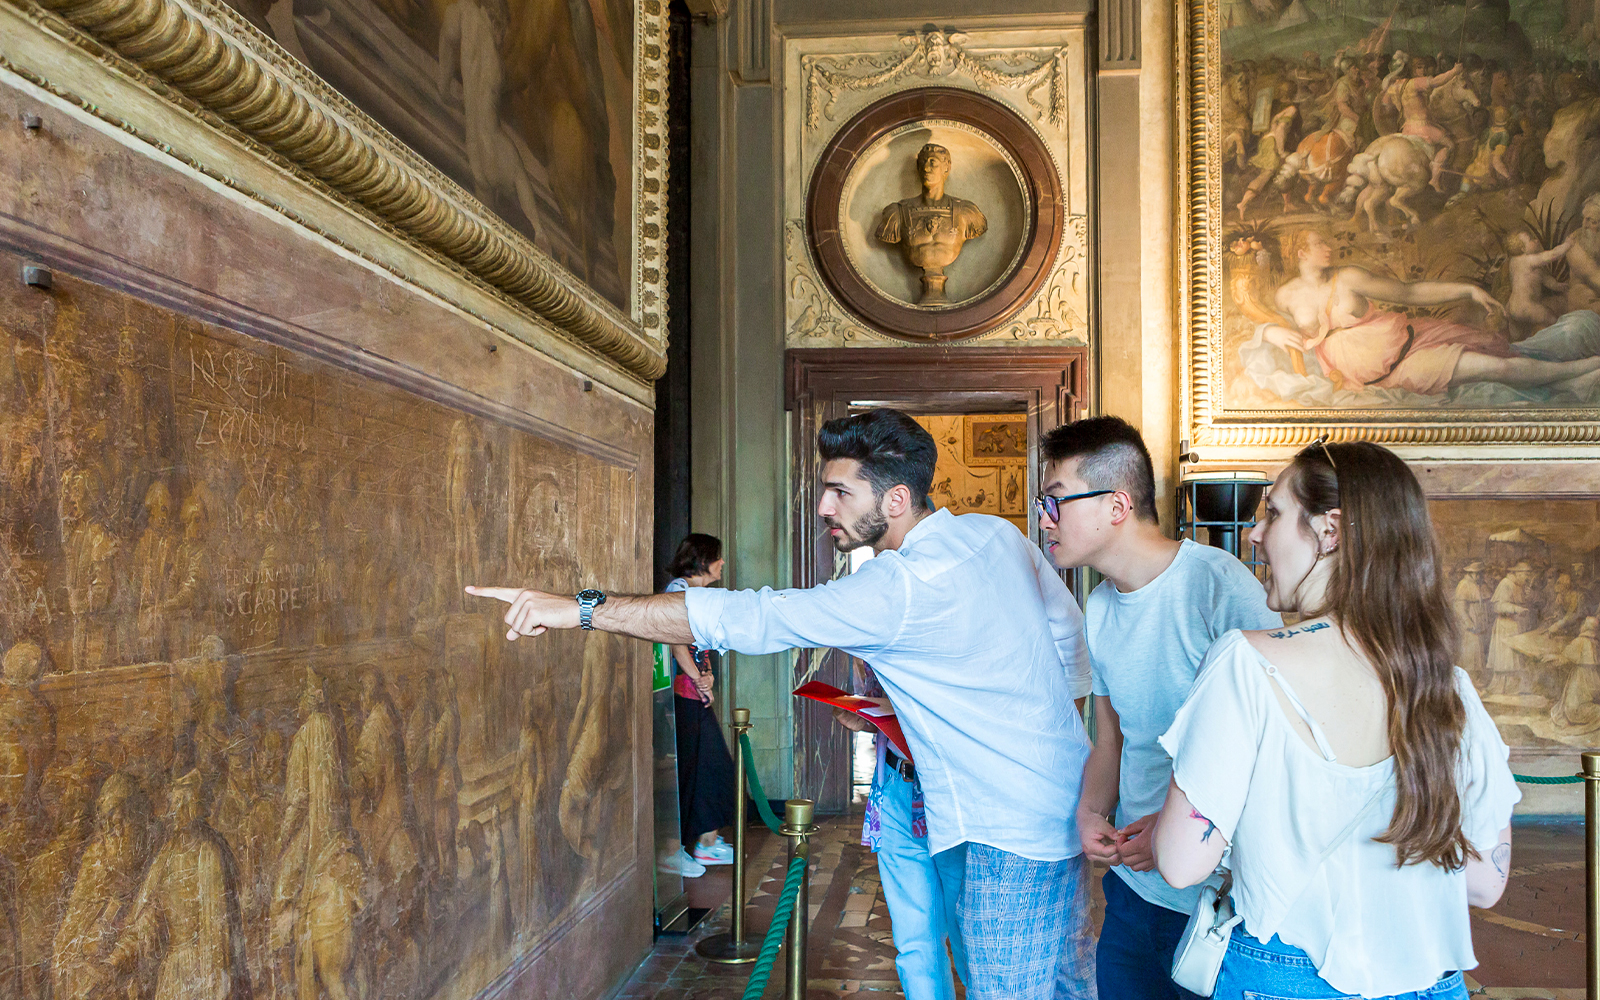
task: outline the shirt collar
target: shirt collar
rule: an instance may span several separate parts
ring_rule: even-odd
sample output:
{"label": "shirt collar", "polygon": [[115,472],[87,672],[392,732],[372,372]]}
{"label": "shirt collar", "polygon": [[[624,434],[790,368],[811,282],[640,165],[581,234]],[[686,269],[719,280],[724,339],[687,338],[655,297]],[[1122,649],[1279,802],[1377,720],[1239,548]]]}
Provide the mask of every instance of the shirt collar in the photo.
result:
{"label": "shirt collar", "polygon": [[908,531],[897,551],[903,554],[914,544],[915,539],[930,534],[936,533],[953,517],[948,508],[940,508],[933,513],[923,518]]}

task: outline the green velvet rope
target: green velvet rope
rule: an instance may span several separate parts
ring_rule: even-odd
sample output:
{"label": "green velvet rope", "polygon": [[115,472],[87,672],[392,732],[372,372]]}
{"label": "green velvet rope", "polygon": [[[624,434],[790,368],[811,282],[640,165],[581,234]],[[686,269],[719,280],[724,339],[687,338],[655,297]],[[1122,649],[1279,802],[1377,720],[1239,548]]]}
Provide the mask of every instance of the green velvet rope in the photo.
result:
{"label": "green velvet rope", "polygon": [[765,824],[774,835],[780,834],[780,822],[772,810],[761,783],[753,761],[753,751],[747,733],[742,733],[738,736],[745,763],[745,768],[750,795],[754,800],[761,818]]}
{"label": "green velvet rope", "polygon": [[[743,996],[743,1000],[758,1000],[764,992],[794,909],[801,880],[805,875],[808,859],[806,855],[798,855],[791,860],[780,898]],[[765,800],[758,796],[758,803]],[[806,919],[803,914],[799,919]]]}
{"label": "green velvet rope", "polygon": [[1513,777],[1518,782],[1532,784],[1543,784],[1548,785],[1580,783],[1585,779],[1580,775],[1556,776],[1537,776],[1523,775],[1514,773]]}

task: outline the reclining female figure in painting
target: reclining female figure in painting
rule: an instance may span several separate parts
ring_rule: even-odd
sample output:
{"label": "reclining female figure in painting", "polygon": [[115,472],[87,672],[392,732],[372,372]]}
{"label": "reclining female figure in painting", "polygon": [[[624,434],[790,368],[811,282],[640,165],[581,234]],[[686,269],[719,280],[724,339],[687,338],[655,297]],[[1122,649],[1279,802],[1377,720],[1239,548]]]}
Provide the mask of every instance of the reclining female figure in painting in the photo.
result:
{"label": "reclining female figure in painting", "polygon": [[1487,291],[1469,283],[1434,281],[1409,282],[1384,277],[1357,266],[1335,266],[1333,246],[1316,230],[1302,230],[1291,236],[1287,255],[1300,273],[1279,288],[1273,301],[1284,323],[1263,325],[1262,336],[1288,352],[1313,352],[1328,378],[1338,387],[1358,392],[1365,387],[1401,389],[1424,395],[1439,395],[1460,384],[1489,381],[1516,387],[1547,387],[1586,398],[1600,385],[1600,353],[1585,341],[1583,356],[1570,360],[1548,360],[1540,356],[1548,342],[1565,335],[1558,326],[1514,347],[1499,333],[1442,319],[1379,308],[1375,301],[1404,306],[1433,306],[1472,301],[1493,317],[1504,309]]}

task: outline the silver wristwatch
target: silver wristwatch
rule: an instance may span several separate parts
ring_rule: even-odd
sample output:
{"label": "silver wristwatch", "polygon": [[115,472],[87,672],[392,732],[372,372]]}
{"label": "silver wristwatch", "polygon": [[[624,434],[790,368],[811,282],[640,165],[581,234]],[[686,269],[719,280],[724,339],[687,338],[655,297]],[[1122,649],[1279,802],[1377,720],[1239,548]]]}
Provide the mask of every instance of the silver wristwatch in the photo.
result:
{"label": "silver wristwatch", "polygon": [[580,616],[580,625],[583,630],[593,630],[592,616],[595,609],[606,602],[608,596],[603,592],[596,589],[588,588],[578,592],[575,596],[579,606]]}

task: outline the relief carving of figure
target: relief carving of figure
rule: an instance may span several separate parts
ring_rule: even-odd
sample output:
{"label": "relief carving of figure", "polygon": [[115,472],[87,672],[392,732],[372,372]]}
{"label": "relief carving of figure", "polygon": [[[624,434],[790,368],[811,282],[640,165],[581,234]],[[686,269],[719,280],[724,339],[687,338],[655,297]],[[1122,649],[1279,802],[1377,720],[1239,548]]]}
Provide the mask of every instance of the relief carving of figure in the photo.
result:
{"label": "relief carving of figure", "polygon": [[357,739],[352,770],[353,824],[379,887],[373,905],[382,948],[376,959],[376,980],[381,983],[390,964],[408,958],[415,963],[419,950],[407,947],[419,931],[422,906],[422,870],[405,783],[406,765],[399,717],[382,674],[369,667],[361,678],[361,705],[366,717]]}
{"label": "relief carving of figure", "polygon": [[280,961],[274,963],[281,996],[293,992],[301,1000],[319,1000],[316,949],[306,947],[319,919],[323,924],[323,940],[335,952],[349,944],[336,941],[337,916],[356,904],[343,896],[349,875],[344,844],[351,840],[344,823],[343,769],[336,732],[321,679],[308,667],[300,706],[301,724],[291,743],[286,770],[282,821],[279,836],[281,854],[269,910],[270,948]]}
{"label": "relief carving of figure", "polygon": [[1490,638],[1486,665],[1490,678],[1484,693],[1490,695],[1515,695],[1521,693],[1524,673],[1519,666],[1513,640],[1532,629],[1537,621],[1537,612],[1532,606],[1530,585],[1534,570],[1528,562],[1518,562],[1496,586],[1490,602],[1495,621]]}
{"label": "relief carving of figure", "polygon": [[453,674],[447,670],[439,672],[436,688],[440,700],[438,717],[428,737],[427,760],[432,773],[434,824],[439,872],[444,887],[453,887],[458,876],[457,832],[460,820],[459,796],[462,779],[458,759],[461,722]]}
{"label": "relief carving of figure", "polygon": [[133,578],[138,581],[138,600],[135,623],[136,634],[132,657],[135,662],[166,660],[170,654],[166,603],[174,582],[179,537],[171,514],[172,500],[165,481],[157,480],[147,490],[144,500],[147,522],[134,551]]}
{"label": "relief carving of figure", "polygon": [[120,973],[130,974],[146,963],[155,964],[154,987],[149,996],[163,1000],[249,1000],[251,993],[239,910],[237,874],[233,853],[221,836],[205,822],[203,781],[199,771],[191,771],[171,784],[170,797],[174,828],[147,872],[129,927],[111,953],[109,965]]}
{"label": "relief carving of figure", "polygon": [[521,700],[521,723],[515,769],[511,791],[514,805],[518,846],[521,862],[522,904],[519,923],[525,931],[531,929],[540,915],[543,887],[541,855],[545,816],[542,806],[546,782],[540,745],[541,739],[533,690],[524,689]]}
{"label": "relief carving of figure", "polygon": [[37,642],[26,640],[14,644],[0,661],[0,856],[15,865],[21,864],[34,839],[35,827],[43,813],[39,793],[41,782],[56,750],[56,710],[36,689],[44,670],[44,652]]}
{"label": "relief carving of figure", "polygon": [[1482,563],[1475,560],[1463,567],[1463,576],[1454,590],[1452,603],[1460,631],[1461,649],[1457,663],[1480,685],[1486,682],[1483,637],[1488,627],[1488,617],[1482,589]]}
{"label": "relief carving of figure", "polygon": [[111,1000],[115,993],[106,961],[130,914],[149,856],[151,821],[149,802],[133,778],[118,771],[104,780],[96,800],[96,828],[82,857],[60,927],[55,935],[51,969],[55,997],[88,1000]]}
{"label": "relief carving of figure", "polygon": [[172,581],[162,606],[168,623],[169,635],[169,655],[182,655],[194,648],[198,639],[212,631],[214,624],[211,620],[208,562],[213,546],[207,538],[208,511],[205,500],[198,489],[186,499],[181,510],[182,537],[175,554]]}
{"label": "relief carving of figure", "polygon": [[446,484],[451,530],[454,536],[453,559],[455,574],[454,600],[459,601],[464,588],[480,577],[479,525],[482,519],[480,500],[474,496],[474,471],[479,450],[472,427],[466,420],[457,420],[451,430],[446,469]]}
{"label": "relief carving of figure", "polygon": [[900,245],[908,264],[922,271],[922,305],[947,302],[945,269],[957,260],[966,241],[982,236],[988,227],[986,217],[976,204],[944,193],[952,163],[951,155],[945,147],[930,143],[922,147],[916,161],[923,189],[921,194],[889,205],[883,211],[874,237],[883,242]]}
{"label": "relief carving of figure", "polygon": [[616,695],[612,678],[616,675],[617,645],[609,636],[597,639],[591,638],[585,645],[580,702],[568,732],[569,762],[559,801],[559,823],[569,846],[585,860],[585,878],[595,878],[603,854],[601,840],[608,827],[605,811],[627,778],[626,764],[611,752],[619,712],[626,711],[622,698]]}
{"label": "relief carving of figure", "polygon": [[73,616],[73,626],[70,670],[86,670],[108,665],[115,655],[115,616],[112,612],[118,577],[116,562],[119,552],[119,541],[95,516],[94,503],[99,499],[99,490],[91,474],[80,469],[64,473],[62,485],[62,519],[66,560],[68,607]]}
{"label": "relief carving of figure", "polygon": [[52,943],[62,919],[74,873],[91,834],[93,819],[93,773],[87,761],[79,760],[47,777],[48,790],[42,798],[59,800],[51,836],[38,852],[18,867],[18,920],[21,937],[27,996],[43,999],[49,996]]}

